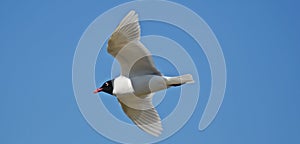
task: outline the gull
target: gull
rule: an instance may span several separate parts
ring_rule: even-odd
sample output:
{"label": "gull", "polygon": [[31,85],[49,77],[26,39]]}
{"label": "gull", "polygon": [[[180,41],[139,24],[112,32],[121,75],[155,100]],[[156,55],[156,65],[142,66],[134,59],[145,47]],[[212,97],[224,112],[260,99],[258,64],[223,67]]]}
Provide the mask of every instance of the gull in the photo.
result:
{"label": "gull", "polygon": [[117,60],[121,67],[121,75],[115,78],[107,81],[100,87],[95,90],[94,93],[103,92],[107,93],[116,97],[126,115],[132,120],[132,122],[142,130],[154,136],[158,137],[163,131],[161,120],[159,115],[152,103],[152,98],[155,92],[172,87],[194,82],[191,74],[187,74],[174,77],[164,76],[155,66],[151,54],[145,46],[140,42],[140,27],[138,19],[138,14],[132,9],[123,19],[112,34],[108,42],[107,51]]}

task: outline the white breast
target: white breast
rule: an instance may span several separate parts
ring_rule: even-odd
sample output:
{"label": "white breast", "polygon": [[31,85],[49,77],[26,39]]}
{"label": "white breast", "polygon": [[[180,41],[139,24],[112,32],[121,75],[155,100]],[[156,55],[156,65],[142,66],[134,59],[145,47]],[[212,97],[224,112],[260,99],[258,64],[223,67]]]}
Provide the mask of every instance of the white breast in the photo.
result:
{"label": "white breast", "polygon": [[113,94],[116,95],[121,95],[131,93],[135,92],[134,91],[131,81],[129,78],[122,76],[120,76],[114,79],[113,90]]}

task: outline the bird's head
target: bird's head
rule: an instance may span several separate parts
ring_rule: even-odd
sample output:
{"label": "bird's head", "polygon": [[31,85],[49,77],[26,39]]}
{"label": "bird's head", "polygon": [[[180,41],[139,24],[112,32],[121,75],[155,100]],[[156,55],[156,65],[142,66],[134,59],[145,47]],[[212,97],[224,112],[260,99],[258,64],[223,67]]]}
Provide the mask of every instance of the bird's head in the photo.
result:
{"label": "bird's head", "polygon": [[95,94],[102,91],[107,93],[113,95],[112,92],[113,94],[113,89],[112,80],[108,80],[110,81],[106,81],[101,87],[96,89],[94,92]]}

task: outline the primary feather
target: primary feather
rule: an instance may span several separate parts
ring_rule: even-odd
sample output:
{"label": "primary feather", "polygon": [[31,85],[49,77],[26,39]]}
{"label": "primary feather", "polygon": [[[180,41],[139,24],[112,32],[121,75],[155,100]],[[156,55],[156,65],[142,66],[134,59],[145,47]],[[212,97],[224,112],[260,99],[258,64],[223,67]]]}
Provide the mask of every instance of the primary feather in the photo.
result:
{"label": "primary feather", "polygon": [[117,59],[121,67],[121,75],[125,76],[130,78],[135,76],[151,74],[152,75],[162,75],[156,68],[153,62],[151,54],[146,48],[140,41],[140,27],[138,21],[138,16],[134,11],[130,11],[121,22],[112,35],[109,40],[107,50],[111,55]]}

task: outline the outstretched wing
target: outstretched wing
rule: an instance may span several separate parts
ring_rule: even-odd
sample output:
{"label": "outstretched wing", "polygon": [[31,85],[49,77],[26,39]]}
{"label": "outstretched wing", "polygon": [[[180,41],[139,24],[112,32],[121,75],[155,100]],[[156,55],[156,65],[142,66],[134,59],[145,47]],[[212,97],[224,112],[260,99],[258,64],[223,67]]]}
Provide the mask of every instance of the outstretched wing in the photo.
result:
{"label": "outstretched wing", "polygon": [[156,75],[161,75],[161,73],[156,69],[154,64],[152,58],[151,54],[146,48],[140,41],[140,26],[138,20],[138,14],[134,11],[130,11],[123,19],[113,33],[108,42],[107,50],[112,56],[116,58],[121,66],[121,73],[123,76],[130,77],[149,74]]}
{"label": "outstretched wing", "polygon": [[128,95],[124,96],[117,96],[120,103],[124,112],[139,128],[148,133],[154,136],[159,136],[161,133],[163,129],[162,127],[161,120],[156,110],[152,104],[152,95],[148,95],[144,96],[144,98],[135,97],[134,95]]}

